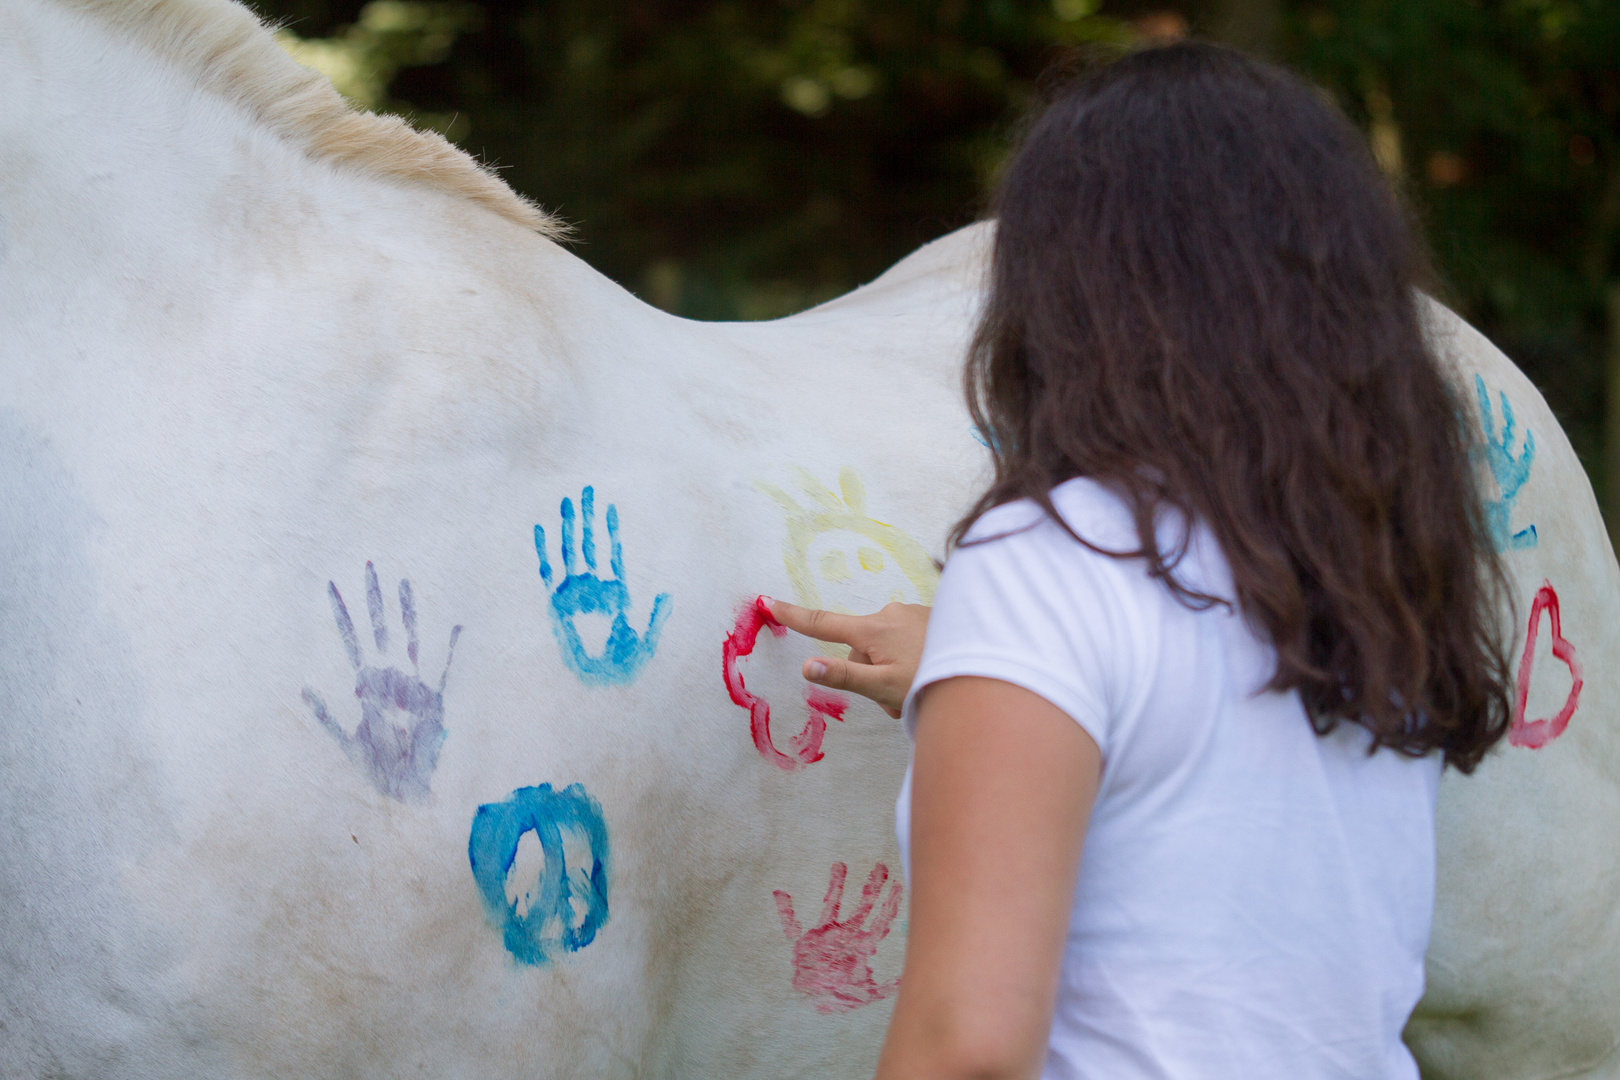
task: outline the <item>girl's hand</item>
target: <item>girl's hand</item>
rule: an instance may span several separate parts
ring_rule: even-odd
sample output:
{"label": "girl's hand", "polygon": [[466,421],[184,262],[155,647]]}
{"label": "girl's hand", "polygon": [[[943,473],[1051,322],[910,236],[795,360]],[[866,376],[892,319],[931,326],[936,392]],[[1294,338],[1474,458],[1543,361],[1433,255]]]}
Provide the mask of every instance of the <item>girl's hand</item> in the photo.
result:
{"label": "girl's hand", "polygon": [[868,616],[847,616],[823,610],[806,609],[783,601],[762,598],[774,618],[783,626],[819,640],[840,642],[851,647],[848,660],[818,656],[805,661],[801,673],[808,682],[834,689],[851,691],[873,700],[893,718],[900,718],[900,709],[919,665],[930,608],[926,606],[890,603],[879,612]]}

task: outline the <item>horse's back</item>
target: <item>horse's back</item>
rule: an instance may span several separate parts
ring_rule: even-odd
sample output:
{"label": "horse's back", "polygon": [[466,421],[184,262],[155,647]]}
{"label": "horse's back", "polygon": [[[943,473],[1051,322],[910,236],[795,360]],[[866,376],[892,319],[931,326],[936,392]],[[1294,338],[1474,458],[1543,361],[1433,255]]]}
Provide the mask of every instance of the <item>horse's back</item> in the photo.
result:
{"label": "horse's back", "polygon": [[[345,181],[250,140],[232,164],[246,193],[266,189],[242,236],[183,184],[86,201],[71,221],[17,170],[0,196],[12,208],[0,272],[0,602],[4,607],[0,892],[13,914],[1,925],[6,1075],[246,1076],[859,1074],[871,1069],[904,943],[878,922],[901,888],[889,820],[906,750],[896,726],[867,704],[801,696],[801,646],[761,632],[741,656],[749,600],[761,590],[862,609],[929,594],[944,531],[980,458],[950,373],[970,316],[971,289],[928,293],[925,355],[867,330],[907,331],[905,298],[770,327],[705,327],[656,314],[545,241],[434,192]],[[838,865],[851,881],[830,924],[817,915]],[[887,867],[874,912],[852,922],[862,884]]]}

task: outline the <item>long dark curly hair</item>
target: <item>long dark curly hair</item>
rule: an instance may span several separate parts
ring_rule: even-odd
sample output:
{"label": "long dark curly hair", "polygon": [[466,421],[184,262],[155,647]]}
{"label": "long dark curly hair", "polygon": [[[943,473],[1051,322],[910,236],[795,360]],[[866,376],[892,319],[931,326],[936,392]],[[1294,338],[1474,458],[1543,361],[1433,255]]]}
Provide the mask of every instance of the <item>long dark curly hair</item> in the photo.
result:
{"label": "long dark curly hair", "polygon": [[1161,550],[1152,523],[1166,505],[1207,522],[1230,564],[1239,609],[1277,651],[1272,690],[1297,690],[1318,733],[1346,720],[1366,727],[1378,745],[1415,756],[1442,749],[1447,763],[1469,772],[1508,727],[1510,677],[1499,621],[1505,581],[1484,517],[1465,404],[1424,338],[1420,288],[1432,279],[1416,228],[1353,125],[1313,87],[1285,71],[1223,47],[1189,41],[1135,52],[1070,83],[1034,124],[999,185],[992,282],[965,373],[970,410],[994,449],[995,481],[952,534],[955,544],[989,507],[1028,497],[1059,522],[1048,492],[1069,477],[1087,476],[1116,490],[1135,515],[1139,549],[1106,554],[1140,559],[1190,607],[1220,602],[1177,580],[1178,550]]}

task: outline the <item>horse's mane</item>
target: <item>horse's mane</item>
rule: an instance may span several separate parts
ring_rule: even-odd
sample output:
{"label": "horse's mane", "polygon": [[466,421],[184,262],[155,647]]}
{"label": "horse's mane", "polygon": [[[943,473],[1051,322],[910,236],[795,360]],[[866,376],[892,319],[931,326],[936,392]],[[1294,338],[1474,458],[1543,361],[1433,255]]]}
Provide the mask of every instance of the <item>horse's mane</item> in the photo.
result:
{"label": "horse's mane", "polygon": [[231,0],[56,0],[63,5],[88,14],[137,41],[195,77],[201,87],[238,104],[280,136],[300,146],[314,159],[331,161],[371,175],[434,187],[481,204],[513,222],[556,238],[567,230],[556,218],[514,192],[505,183],[436,133],[419,131],[400,118],[363,112],[349,105],[322,75],[302,67],[289,57],[251,12]]}

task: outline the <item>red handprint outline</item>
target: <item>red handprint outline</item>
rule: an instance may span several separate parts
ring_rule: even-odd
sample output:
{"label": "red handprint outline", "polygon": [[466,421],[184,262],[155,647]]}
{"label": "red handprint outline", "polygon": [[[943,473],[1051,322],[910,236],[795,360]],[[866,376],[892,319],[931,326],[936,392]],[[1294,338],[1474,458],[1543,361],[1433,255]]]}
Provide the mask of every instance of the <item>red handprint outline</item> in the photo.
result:
{"label": "red handprint outline", "polygon": [[859,905],[846,920],[837,919],[847,874],[846,863],[832,863],[829,885],[818,925],[807,931],[802,929],[794,913],[790,894],[776,889],[773,894],[786,936],[793,944],[794,988],[816,1000],[816,1008],[823,1013],[851,1010],[885,998],[899,986],[899,978],[878,985],[870,964],[879,942],[887,936],[903,897],[903,884],[897,880],[869,927],[863,927],[887,881],[889,871],[884,863],[876,863],[863,888]]}
{"label": "red handprint outline", "polygon": [[[1538,750],[1560,736],[1576,710],[1583,685],[1582,668],[1575,656],[1574,646],[1562,636],[1559,599],[1549,580],[1545,580],[1532,601],[1525,644],[1517,675],[1515,698],[1509,733],[1510,745]],[[1568,667],[1572,680],[1572,687],[1562,707],[1552,717],[1526,722],[1525,715],[1541,618],[1544,611],[1549,615],[1552,655]]]}
{"label": "red handprint outline", "polygon": [[776,637],[783,637],[788,630],[775,620],[760,597],[740,611],[735,628],[726,638],[723,645],[723,678],[732,702],[750,712],[750,728],[755,747],[765,760],[785,771],[795,771],[824,758],[821,748],[829,717],[842,722],[848,702],[843,696],[808,686],[805,693],[809,716],[805,727],[788,741],[794,754],[785,754],[774,745],[770,733],[770,705],[766,700],[747,690],[738,664],[739,658],[752,654],[760,629],[768,627]]}

